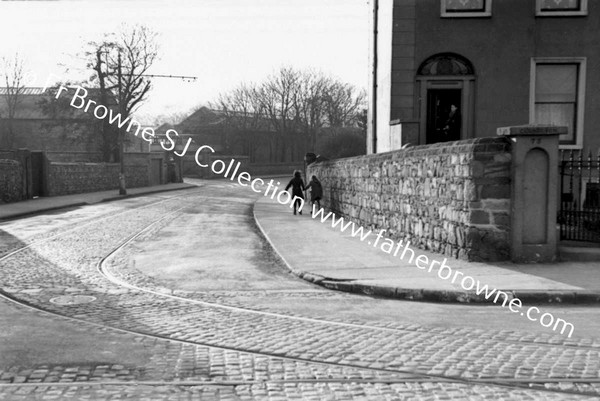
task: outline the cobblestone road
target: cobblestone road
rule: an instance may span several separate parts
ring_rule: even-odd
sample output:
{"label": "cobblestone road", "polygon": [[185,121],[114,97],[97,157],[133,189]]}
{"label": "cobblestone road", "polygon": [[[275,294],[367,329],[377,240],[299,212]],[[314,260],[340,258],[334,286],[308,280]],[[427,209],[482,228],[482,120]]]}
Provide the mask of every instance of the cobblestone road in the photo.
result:
{"label": "cobblestone road", "polygon": [[[39,362],[35,364],[0,366],[0,400],[59,399],[113,399],[134,398],[164,400],[213,399],[340,399],[458,399],[590,399],[600,396],[600,339],[566,339],[560,336],[493,330],[475,330],[468,327],[438,328],[395,321],[328,315],[328,303],[347,303],[350,310],[357,296],[322,290],[288,275],[254,227],[250,212],[255,196],[232,184],[216,182],[195,190],[89,207],[69,214],[69,219],[39,217],[0,225],[0,290],[5,302],[16,302],[22,314],[43,314],[46,318],[59,319],[94,338],[101,334],[133,350],[152,352],[148,363],[133,363],[124,355],[119,363],[96,362],[66,365]],[[237,246],[249,249],[253,258],[235,261],[241,270],[255,273],[247,277],[248,288],[192,290],[145,271],[135,260],[141,248],[156,239],[173,235],[200,221],[204,225],[206,241],[235,239]],[[323,304],[323,313],[317,315],[254,300],[266,298],[299,303],[312,298]],[[231,223],[217,235],[209,228],[218,221],[214,216],[225,216]],[[194,254],[199,260],[211,254],[207,248]],[[172,240],[181,245],[186,236]],[[164,249],[165,253],[177,251],[182,248]]]}

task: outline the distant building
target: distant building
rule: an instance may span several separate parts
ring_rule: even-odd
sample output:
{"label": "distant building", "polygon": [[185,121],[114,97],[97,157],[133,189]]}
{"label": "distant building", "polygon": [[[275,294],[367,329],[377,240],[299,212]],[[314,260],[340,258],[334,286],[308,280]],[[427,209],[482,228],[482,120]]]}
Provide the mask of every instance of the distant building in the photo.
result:
{"label": "distant building", "polygon": [[[13,149],[26,148],[32,151],[38,151],[68,153],[80,153],[79,157],[74,158],[83,161],[94,160],[102,160],[103,143],[102,136],[102,122],[93,116],[91,109],[87,113],[69,105],[69,97],[65,96],[57,101],[52,97],[55,92],[52,88],[45,91],[41,88],[24,88],[23,93],[19,95],[19,101],[15,109],[15,115],[10,122],[7,101],[7,88],[0,88],[0,149]],[[143,140],[140,135],[136,136],[125,134],[125,152],[149,152],[148,142]],[[10,123],[14,134],[9,140]],[[95,94],[95,89],[88,89],[91,95]]]}
{"label": "distant building", "polygon": [[52,111],[49,103],[52,98],[50,91],[45,92],[40,88],[25,88],[15,109],[15,114],[12,120],[13,138],[9,141],[9,117],[7,101],[7,88],[0,88],[0,148],[9,149],[26,148],[36,151],[85,152],[98,152],[101,145],[101,138],[98,134],[99,125],[88,114],[76,109],[57,109]]}
{"label": "distant building", "polygon": [[231,155],[240,155],[247,156],[252,163],[267,163],[276,159],[273,150],[274,131],[270,128],[269,122],[262,118],[232,116],[221,110],[217,110],[201,107],[175,126],[163,125],[157,129],[163,139],[165,133],[170,127],[176,130],[179,135],[180,146],[185,146],[187,141],[191,138],[190,150],[195,151],[199,146],[210,145],[217,153]]}
{"label": "distant building", "polygon": [[[406,144],[414,145],[469,138],[495,136],[497,127],[530,124],[552,124],[568,127],[568,133],[560,138],[562,149],[598,149],[600,145],[600,43],[600,9],[595,2],[583,0],[379,0],[376,13],[377,34],[374,38],[377,56],[370,93],[371,101],[377,100],[377,106],[372,108],[367,143],[369,154],[397,149]],[[456,110],[450,115],[452,104]]]}

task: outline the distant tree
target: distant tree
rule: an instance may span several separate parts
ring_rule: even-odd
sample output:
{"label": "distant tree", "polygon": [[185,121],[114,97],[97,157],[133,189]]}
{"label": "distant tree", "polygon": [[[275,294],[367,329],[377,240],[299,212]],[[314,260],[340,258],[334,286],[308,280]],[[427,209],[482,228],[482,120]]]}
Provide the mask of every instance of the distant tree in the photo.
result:
{"label": "distant tree", "polygon": [[365,136],[366,138],[366,135],[368,127],[368,110],[365,108],[360,110],[357,114],[357,125],[361,130]]}
{"label": "distant tree", "polygon": [[328,89],[332,84],[332,80],[324,75],[320,72],[308,71],[304,71],[301,76],[298,88],[298,92],[295,98],[295,108],[297,116],[302,123],[302,127],[305,139],[305,150],[315,150],[316,146],[318,133],[322,129],[326,122],[325,118],[326,104],[326,93]]}
{"label": "distant tree", "polygon": [[305,152],[316,150],[319,136],[324,135],[331,136],[346,129],[359,127],[361,114],[365,106],[365,98],[364,91],[359,91],[352,86],[313,70],[297,70],[290,67],[283,67],[258,84],[254,85],[242,84],[232,91],[220,95],[218,101],[212,105],[223,111],[232,126],[240,127],[255,126],[259,123],[268,125],[271,133],[268,144],[270,149],[271,161],[301,160]]}
{"label": "distant tree", "polygon": [[[76,83],[65,82],[59,83],[55,87],[47,89],[46,96],[42,97],[37,104],[48,119],[41,126],[47,136],[52,136],[53,134],[60,133],[62,141],[69,144],[76,145],[80,147],[84,146],[87,151],[95,152],[101,150],[98,146],[98,142],[92,143],[86,142],[103,134],[103,121],[97,119],[91,114],[83,112],[71,106],[69,97],[63,96],[56,97],[59,86],[67,87],[76,85],[83,86],[86,84],[82,82]],[[87,97],[98,103],[100,102],[99,94],[99,90],[90,90]],[[117,129],[109,124],[109,128],[116,137]]]}
{"label": "distant tree", "polygon": [[[158,47],[156,43],[157,34],[145,25],[135,25],[131,26],[123,25],[116,34],[111,33],[105,34],[102,40],[89,43],[89,50],[84,53],[88,60],[87,67],[93,70],[94,74],[90,79],[89,85],[99,89],[99,104],[121,111],[122,119],[129,117],[146,100],[151,87],[151,80],[145,75],[158,57]],[[106,161],[118,160],[118,137],[109,126],[109,122],[105,121],[102,129],[103,141],[103,152]],[[119,82],[119,69],[121,74],[121,79]]]}
{"label": "distant tree", "polygon": [[355,88],[350,84],[339,82],[333,82],[327,88],[325,94],[325,109],[328,125],[331,127],[355,127],[359,122],[361,113],[366,101],[366,93],[363,91],[357,92]]}
{"label": "distant tree", "polygon": [[[232,146],[231,141],[240,141],[244,151],[252,160],[264,137],[270,137],[272,133],[269,128],[265,123],[265,115],[263,112],[262,104],[257,94],[257,89],[254,85],[242,84],[233,90],[227,93],[219,95],[217,101],[209,103],[211,108],[220,110],[225,115],[227,126],[225,144],[226,148]],[[231,131],[231,135],[227,135],[228,131]]]}
{"label": "distant tree", "polygon": [[297,113],[297,101],[301,77],[299,72],[289,67],[284,67],[270,76],[262,84],[258,86],[255,92],[263,114],[269,121],[272,129],[276,134],[274,144],[275,151],[277,155],[275,161],[285,161],[290,159],[294,159],[294,146],[296,145],[295,136],[298,132],[300,120]]}
{"label": "distant tree", "polygon": [[18,107],[22,99],[22,96],[25,90],[24,81],[25,77],[24,66],[24,61],[17,52],[12,58],[3,57],[1,65],[2,70],[1,75],[5,85],[5,100],[7,104],[7,115],[1,117],[6,119],[7,129],[4,133],[4,139],[0,141],[0,145],[9,149],[12,148],[14,141],[14,118]]}

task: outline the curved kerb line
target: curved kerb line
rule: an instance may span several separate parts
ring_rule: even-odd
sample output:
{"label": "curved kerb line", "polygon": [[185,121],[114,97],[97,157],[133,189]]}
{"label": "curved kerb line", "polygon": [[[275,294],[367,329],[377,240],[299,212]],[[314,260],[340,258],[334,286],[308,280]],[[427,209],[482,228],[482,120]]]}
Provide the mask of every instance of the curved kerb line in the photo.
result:
{"label": "curved kerb line", "polygon": [[[147,293],[161,297],[165,297],[181,301],[230,310],[288,319],[358,328],[370,328],[385,331],[399,331],[380,327],[337,322],[296,316],[291,316],[224,305],[167,294],[135,286],[112,275],[109,270],[104,264],[107,259],[132,242],[138,237],[149,230],[154,226],[187,206],[185,206],[169,213],[158,220],[150,224],[129,238],[104,257],[98,264],[98,271],[106,278],[115,284],[134,290]],[[502,386],[524,388],[531,390],[566,393],[588,396],[579,392],[571,392],[567,390],[533,389],[523,383],[544,383],[560,381],[574,382],[568,379],[535,379],[531,381],[515,379],[502,379],[490,381],[486,379],[467,379],[437,375],[430,375],[412,371],[382,369],[337,363],[329,363],[268,353],[253,352],[238,348],[215,346],[222,349],[232,349],[239,352],[246,352],[289,360],[348,367],[406,374],[419,375],[427,377],[434,377],[439,380],[453,382],[491,384]],[[582,379],[584,383],[600,382],[600,379]],[[255,220],[264,235],[264,232],[255,218]],[[204,345],[203,343],[193,342],[193,344]],[[205,345],[211,347],[215,347],[214,345]],[[170,337],[159,337],[170,339]]]}
{"label": "curved kerb line", "polygon": [[259,311],[247,308],[224,305],[160,292],[136,286],[125,281],[113,275],[105,264],[106,260],[125,247],[154,226],[171,215],[186,207],[184,206],[165,215],[160,219],[141,229],[138,233],[131,236],[100,260],[97,267],[100,274],[113,283],[130,289],[176,300],[238,312],[243,312],[266,316],[323,324],[337,325],[337,326],[357,328],[369,328],[384,331],[396,332],[400,330],[367,325],[330,321],[313,318],[281,314],[271,312]]}
{"label": "curved kerb line", "polygon": [[[556,344],[549,342],[552,340],[546,340],[546,342],[540,342],[532,340],[500,340],[504,342],[514,344],[530,344],[553,347],[565,347],[581,349],[600,350],[600,346],[587,345],[569,344],[562,343],[560,344]],[[292,267],[270,239],[266,231],[262,226],[256,216],[255,208],[254,206],[253,213],[254,221],[264,237],[268,240],[269,245],[273,248],[279,257],[284,263],[292,274],[297,277],[302,278],[298,273],[298,271],[292,268]],[[390,329],[373,326],[364,325],[359,327],[370,327],[382,330],[412,332],[418,332],[420,331],[405,329]],[[357,295],[350,292],[329,288],[329,290],[343,293],[351,295]],[[312,281],[304,280],[321,288],[328,288]],[[459,334],[450,334],[454,336],[463,336]],[[362,294],[359,296],[371,296],[367,294]],[[257,199],[254,205],[255,206],[258,201]]]}
{"label": "curved kerb line", "polygon": [[[312,360],[270,353],[252,351],[234,347],[227,347],[173,338],[155,334],[150,334],[87,321],[83,319],[68,316],[20,301],[12,296],[0,291],[0,297],[18,305],[55,316],[69,321],[78,322],[101,328],[109,328],[118,332],[142,336],[147,338],[158,339],[213,349],[232,351],[278,359],[328,366],[344,367],[361,370],[376,371],[399,375],[407,374],[414,376],[404,381],[373,379],[375,380],[362,379],[366,384],[377,381],[383,383],[387,382],[391,383],[412,381],[416,378],[430,378],[429,382],[449,382],[469,384],[483,384],[511,388],[520,388],[529,390],[556,393],[565,393],[583,396],[589,396],[589,394],[567,390],[556,390],[543,388],[533,389],[526,384],[538,382],[547,383],[538,379],[517,381],[513,379],[484,379],[451,377],[404,370],[394,370],[339,363]],[[373,326],[358,325],[292,316],[280,315],[273,313],[256,311],[248,309],[233,307],[169,295],[139,288],[105,274],[103,264],[106,259],[152,227],[173,214],[187,207],[186,205],[169,213],[158,220],[145,227],[136,234],[132,235],[123,243],[112,251],[98,263],[98,270],[107,280],[116,279],[112,282],[142,292],[151,293],[155,295],[168,297],[180,300],[238,311],[242,311],[285,318],[356,327],[363,328]],[[177,196],[137,208],[136,210],[158,204],[181,196]],[[36,386],[51,386],[57,383],[29,383]],[[142,382],[115,382],[119,385],[129,385]],[[53,238],[74,230],[75,228],[63,232],[52,237]],[[376,327],[372,327],[379,330],[395,330]],[[14,383],[9,386],[19,386],[23,383]],[[174,385],[182,385],[178,382],[168,382]],[[348,382],[357,382],[357,380],[349,379]],[[17,251],[23,250],[33,245],[32,244]],[[583,379],[586,383],[595,381]],[[74,382],[64,383],[72,386]],[[39,243],[48,240],[49,238],[35,243]],[[9,256],[5,255],[0,261]],[[205,381],[201,384],[210,384]],[[569,383],[574,381],[566,379]],[[86,382],[81,385],[91,384]]]}
{"label": "curved kerb line", "polygon": [[[387,332],[416,332],[413,330],[388,328],[369,325],[340,322],[326,320],[292,315],[280,314],[273,312],[259,311],[252,309],[225,305],[183,297],[140,287],[129,283],[113,275],[110,271],[104,264],[108,258],[126,246],[148,230],[153,226],[176,212],[185,208],[185,206],[165,215],[160,219],[141,229],[138,233],[131,236],[100,260],[98,267],[100,274],[115,284],[134,290],[173,299],[201,305],[214,307],[232,311],[245,312],[260,315],[286,319],[355,328],[365,328]],[[553,344],[549,342],[524,341],[512,340],[499,340],[507,343],[520,345],[533,344],[548,347],[564,347],[582,349],[589,349],[597,351],[599,347],[581,345],[559,344]],[[270,240],[269,244],[283,261],[293,274],[292,268]],[[268,236],[256,217],[253,206],[253,213],[254,221],[264,237],[268,240]],[[453,335],[458,336],[462,337],[462,335]],[[167,288],[166,290],[173,292]]]}
{"label": "curved kerb line", "polygon": [[[383,331],[398,332],[419,332],[419,331],[404,329],[393,329],[375,326],[338,322],[312,318],[301,317],[254,310],[245,308],[233,307],[202,301],[155,292],[137,287],[130,284],[115,277],[103,269],[99,269],[100,273],[114,283],[124,287],[139,291],[152,293],[157,295],[166,296],[185,301],[198,303],[232,310],[245,311],[251,313],[275,316],[276,317],[293,319],[323,323],[348,327],[363,328],[369,328]],[[175,199],[193,196],[194,194],[189,192],[184,194],[175,196],[145,205],[122,211],[63,231],[50,237],[39,240],[1,257],[0,262],[12,256],[33,246],[50,240],[86,226],[93,224],[130,212],[153,206]],[[517,344],[530,343],[545,346],[549,346],[554,347],[558,346],[582,349],[590,349],[597,350],[599,347],[581,345],[563,344],[554,344],[546,342],[507,340],[501,340],[505,342]],[[288,268],[289,271],[296,275],[290,265],[272,243],[270,240],[268,244],[272,247]],[[255,223],[265,238],[269,239],[268,235],[256,218],[255,210],[256,200],[253,207],[253,215]],[[112,254],[127,244],[149,227],[147,226],[127,241],[113,250]],[[111,254],[109,254],[101,260],[102,264]],[[157,223],[161,219],[151,224]],[[183,207],[176,210],[183,209]]]}

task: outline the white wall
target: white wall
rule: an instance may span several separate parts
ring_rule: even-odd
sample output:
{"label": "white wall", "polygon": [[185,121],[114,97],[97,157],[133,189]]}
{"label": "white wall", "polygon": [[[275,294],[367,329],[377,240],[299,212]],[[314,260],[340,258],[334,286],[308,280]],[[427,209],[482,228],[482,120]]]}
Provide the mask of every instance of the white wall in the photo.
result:
{"label": "white wall", "polygon": [[[390,129],[391,95],[392,42],[393,18],[393,1],[389,0],[380,0],[378,12],[378,38],[377,45],[378,49],[377,72],[377,88],[376,93],[373,93],[373,76],[370,77],[369,90],[369,125],[367,135],[367,154],[379,153],[391,150]],[[377,132],[377,148],[375,153],[373,150],[373,112],[372,107],[374,95],[377,100],[377,114],[376,118]],[[373,68],[373,41],[371,41],[371,68]]]}

